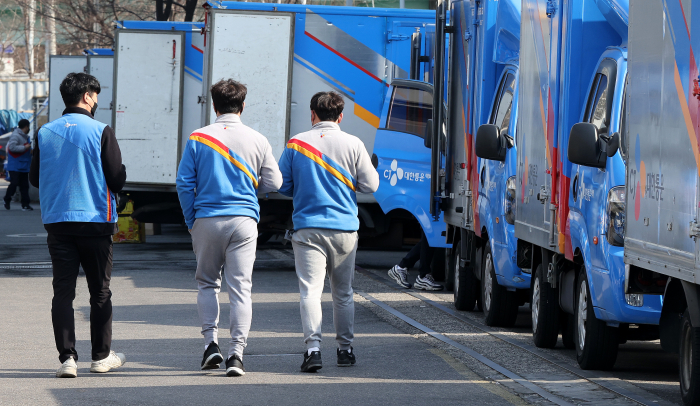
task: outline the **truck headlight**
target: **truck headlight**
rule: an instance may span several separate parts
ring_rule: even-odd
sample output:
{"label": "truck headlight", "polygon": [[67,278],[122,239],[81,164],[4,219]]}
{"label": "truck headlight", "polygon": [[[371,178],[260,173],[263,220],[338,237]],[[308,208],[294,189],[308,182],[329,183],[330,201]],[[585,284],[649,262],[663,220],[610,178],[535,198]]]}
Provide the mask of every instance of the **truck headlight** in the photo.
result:
{"label": "truck headlight", "polygon": [[607,229],[606,236],[609,243],[615,246],[624,246],[625,211],[625,187],[623,186],[612,187],[609,192],[607,206]]}
{"label": "truck headlight", "polygon": [[505,216],[506,221],[510,224],[514,224],[515,216],[515,186],[516,188],[515,176],[512,176],[507,179],[505,196],[504,200]]}

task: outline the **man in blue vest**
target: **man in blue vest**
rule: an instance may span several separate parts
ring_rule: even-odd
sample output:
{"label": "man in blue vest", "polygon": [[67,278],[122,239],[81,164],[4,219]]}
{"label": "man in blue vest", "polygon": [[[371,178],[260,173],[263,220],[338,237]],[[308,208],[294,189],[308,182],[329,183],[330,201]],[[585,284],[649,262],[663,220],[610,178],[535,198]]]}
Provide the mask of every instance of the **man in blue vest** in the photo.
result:
{"label": "man in blue vest", "polygon": [[6,147],[8,152],[8,162],[7,169],[10,174],[10,184],[4,197],[4,205],[5,209],[10,210],[10,202],[18,187],[20,188],[22,211],[28,211],[34,210],[30,205],[28,175],[32,156],[29,136],[30,126],[29,120],[21,119],[9,139]]}
{"label": "man in blue vest", "polygon": [[90,314],[92,357],[90,372],[102,373],[124,365],[125,355],[111,351],[112,325],[112,309],[110,285],[112,265],[112,239],[116,229],[116,193],[122,190],[126,180],[126,171],[121,159],[121,154],[113,129],[93,119],[97,106],[97,96],[102,88],[95,77],[82,73],[69,73],[60,86],[60,92],[66,107],[62,117],[44,125],[38,132],[30,174],[30,183],[39,188],[43,224],[48,233],[48,245],[53,267],[52,323],[61,366],[55,376],[63,378],[77,376],[77,358],[73,303],[79,268],[83,268],[89,289],[91,310]]}

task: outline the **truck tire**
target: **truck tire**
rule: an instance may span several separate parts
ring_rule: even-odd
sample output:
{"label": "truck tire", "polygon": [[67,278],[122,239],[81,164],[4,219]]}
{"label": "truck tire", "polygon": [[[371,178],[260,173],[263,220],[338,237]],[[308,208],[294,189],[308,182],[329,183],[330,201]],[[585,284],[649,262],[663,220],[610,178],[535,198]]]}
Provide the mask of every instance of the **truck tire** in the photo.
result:
{"label": "truck tire", "polygon": [[518,313],[518,302],[516,292],[511,292],[498,284],[493,263],[493,259],[489,241],[487,242],[483,250],[481,290],[482,304],[486,326],[512,327],[516,321]]}
{"label": "truck tire", "polygon": [[453,291],[455,285],[454,280],[454,266],[453,262],[454,258],[454,254],[455,248],[451,249],[445,249],[445,258],[446,256],[445,265],[445,275],[444,286],[446,291]]}
{"label": "truck tire", "polygon": [[614,366],[618,351],[618,329],[607,325],[606,322],[597,319],[593,308],[586,271],[583,266],[577,279],[578,287],[578,294],[575,307],[576,327],[575,339],[578,365],[585,370],[609,370]]}
{"label": "truck tire", "polygon": [[682,399],[685,405],[693,405],[700,404],[700,382],[697,381],[700,377],[700,328],[694,327],[691,322],[688,309],[686,309],[681,322],[680,337],[679,365],[680,387]]}
{"label": "truck tire", "polygon": [[542,262],[541,262],[537,267],[535,272],[531,294],[532,333],[535,345],[540,348],[555,348],[558,339],[560,312],[558,300],[558,292],[547,280]]}
{"label": "truck tire", "polygon": [[575,322],[576,320],[574,316],[565,312],[560,311],[560,321],[562,341],[565,348],[568,349],[575,349]]}
{"label": "truck tire", "polygon": [[461,244],[457,244],[457,247],[453,250],[454,254],[452,259],[453,271],[452,271],[454,287],[453,293],[455,309],[465,311],[472,311],[476,305],[477,297],[477,290],[478,282],[472,269],[460,266],[460,261],[462,257],[462,253]]}

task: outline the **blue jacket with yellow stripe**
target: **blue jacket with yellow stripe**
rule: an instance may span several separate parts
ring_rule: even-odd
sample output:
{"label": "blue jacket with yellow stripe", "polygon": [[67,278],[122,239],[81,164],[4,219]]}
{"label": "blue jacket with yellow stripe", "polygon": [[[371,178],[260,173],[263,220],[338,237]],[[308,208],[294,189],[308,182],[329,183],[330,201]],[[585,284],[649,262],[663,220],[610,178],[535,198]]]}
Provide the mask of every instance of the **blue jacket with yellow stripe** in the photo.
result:
{"label": "blue jacket with yellow stripe", "polygon": [[225,114],[218,117],[215,123],[191,133],[179,166],[176,184],[179,198],[188,228],[192,228],[196,219],[223,216],[247,216],[259,221],[259,206],[257,193],[263,193],[277,190],[283,181],[269,142],[263,135],[243,124],[238,114]]}
{"label": "blue jacket with yellow stripe", "polygon": [[379,176],[362,141],[355,136],[342,132],[336,122],[323,121],[314,125],[310,131],[296,135],[288,142],[279,163],[283,178],[283,183],[279,193],[293,198],[294,208],[293,217],[294,229],[319,228],[346,231],[357,231],[359,227],[356,193],[374,193],[379,185]]}

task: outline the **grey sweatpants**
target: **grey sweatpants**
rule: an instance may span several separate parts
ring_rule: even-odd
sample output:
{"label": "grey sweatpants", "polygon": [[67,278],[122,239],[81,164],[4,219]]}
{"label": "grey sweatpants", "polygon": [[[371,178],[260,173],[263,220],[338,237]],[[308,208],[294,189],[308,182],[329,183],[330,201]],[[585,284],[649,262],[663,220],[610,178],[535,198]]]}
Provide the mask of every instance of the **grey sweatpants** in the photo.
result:
{"label": "grey sweatpants", "polygon": [[297,230],[291,238],[294,251],[296,271],[299,280],[300,298],[300,309],[304,336],[307,348],[319,347],[322,339],[321,327],[322,321],[321,299],[326,272],[329,276],[333,303],[333,317],[336,334],[336,340],[340,349],[349,349],[353,341],[354,309],[353,289],[354,271],[358,237],[356,232],[312,228]]}
{"label": "grey sweatpants", "polygon": [[202,333],[206,345],[213,341],[218,343],[219,302],[218,297],[221,286],[223,269],[227,283],[230,306],[230,330],[231,338],[228,356],[236,354],[242,357],[250,328],[252,316],[252,304],[251,295],[253,266],[255,261],[257,237],[257,222],[252,218],[244,216],[224,216],[222,217],[200,218],[195,221],[192,231],[193,246],[197,261],[196,279],[198,283],[198,310],[202,326]]}

